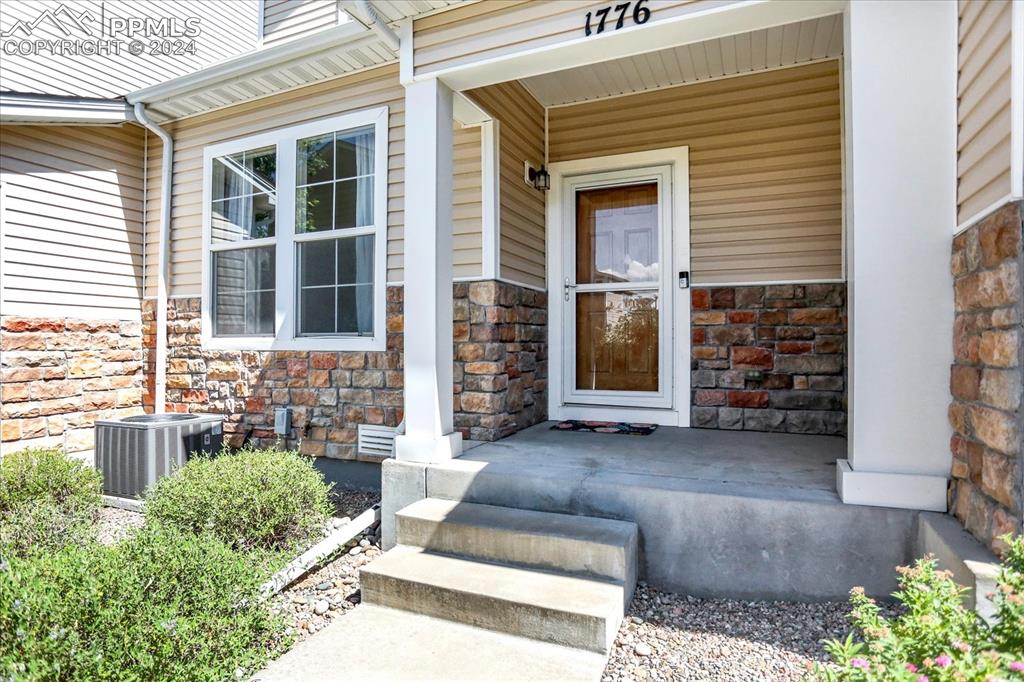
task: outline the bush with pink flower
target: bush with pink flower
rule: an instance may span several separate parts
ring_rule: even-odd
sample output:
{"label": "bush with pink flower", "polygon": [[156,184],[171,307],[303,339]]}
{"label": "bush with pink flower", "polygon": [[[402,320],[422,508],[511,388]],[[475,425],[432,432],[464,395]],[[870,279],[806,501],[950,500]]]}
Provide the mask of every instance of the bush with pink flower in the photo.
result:
{"label": "bush with pink flower", "polygon": [[818,679],[840,682],[997,682],[1005,680],[1024,680],[1024,536],[1007,539],[1008,550],[997,581],[997,591],[992,596],[996,609],[992,620],[988,623],[962,604],[963,588],[954,583],[948,571],[938,570],[936,561],[929,556],[919,560],[913,566],[897,568],[899,589],[893,596],[899,604],[895,616],[887,616],[881,607],[858,587],[851,591],[851,620],[855,629],[846,639],[826,642],[825,646],[835,665],[817,667],[814,674]]}

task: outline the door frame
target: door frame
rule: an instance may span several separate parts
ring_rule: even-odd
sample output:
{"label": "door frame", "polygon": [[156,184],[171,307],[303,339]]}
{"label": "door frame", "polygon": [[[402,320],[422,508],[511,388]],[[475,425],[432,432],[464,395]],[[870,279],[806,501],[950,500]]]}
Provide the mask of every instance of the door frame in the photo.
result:
{"label": "door frame", "polygon": [[[546,261],[548,298],[549,354],[549,416],[553,419],[584,419],[647,422],[673,426],[690,426],[690,289],[679,289],[677,282],[678,271],[689,271],[690,247],[688,145],[654,150],[551,163],[549,167],[551,186],[547,199]],[[567,178],[610,172],[650,168],[668,165],[671,169],[670,191],[672,208],[671,243],[667,249],[672,260],[665,269],[669,279],[666,295],[671,301],[673,325],[664,341],[672,358],[671,387],[671,408],[587,405],[566,403],[564,355],[567,338],[563,327],[566,308],[563,298],[564,265],[566,232],[575,221],[566,219],[567,203],[564,190]]]}

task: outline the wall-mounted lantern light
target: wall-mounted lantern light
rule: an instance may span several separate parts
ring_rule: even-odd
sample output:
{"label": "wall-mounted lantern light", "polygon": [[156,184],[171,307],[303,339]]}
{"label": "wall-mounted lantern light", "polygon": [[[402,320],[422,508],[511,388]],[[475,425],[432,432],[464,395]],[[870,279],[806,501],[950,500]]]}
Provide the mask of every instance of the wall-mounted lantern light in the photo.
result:
{"label": "wall-mounted lantern light", "polygon": [[528,183],[538,190],[547,192],[550,188],[550,176],[544,165],[541,165],[539,169],[534,168],[527,163],[526,168],[526,179]]}

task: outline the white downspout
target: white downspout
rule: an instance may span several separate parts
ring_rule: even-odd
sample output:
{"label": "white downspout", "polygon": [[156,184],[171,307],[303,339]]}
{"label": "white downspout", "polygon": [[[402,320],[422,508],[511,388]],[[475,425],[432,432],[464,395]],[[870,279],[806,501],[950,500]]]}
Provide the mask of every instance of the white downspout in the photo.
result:
{"label": "white downspout", "polygon": [[166,379],[168,319],[167,315],[171,201],[172,197],[173,141],[170,135],[162,128],[148,118],[143,103],[139,102],[134,104],[134,113],[137,120],[161,139],[162,149],[161,184],[158,254],[156,319],[155,384],[154,413],[160,413],[166,411]]}

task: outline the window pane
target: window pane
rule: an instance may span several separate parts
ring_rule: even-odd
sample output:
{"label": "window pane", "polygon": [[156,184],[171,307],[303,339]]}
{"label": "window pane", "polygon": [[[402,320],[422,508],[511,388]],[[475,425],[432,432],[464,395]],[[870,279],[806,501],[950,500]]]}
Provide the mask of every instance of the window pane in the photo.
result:
{"label": "window pane", "polygon": [[296,180],[297,184],[302,185],[315,183],[334,179],[334,170],[333,165],[334,149],[333,134],[328,134],[323,136],[298,140],[297,157],[298,166]]}
{"label": "window pane", "polygon": [[336,199],[334,225],[335,229],[365,226],[373,224],[373,176],[349,180],[344,180],[336,182]]}
{"label": "window pane", "polygon": [[212,166],[213,171],[212,188],[212,196],[213,200],[238,196],[247,192],[243,191],[243,187],[247,184],[243,180],[241,175],[233,172],[229,168],[243,165],[243,153],[213,159]]}
{"label": "window pane", "polygon": [[213,252],[213,304],[214,336],[241,335],[273,334],[275,325],[274,258],[274,246]]}
{"label": "window pane", "polygon": [[350,132],[337,134],[336,151],[336,179],[346,179],[361,175],[372,175],[374,171],[374,130],[370,128]]}
{"label": "window pane", "polygon": [[257,239],[275,236],[276,224],[276,208],[273,204],[269,195],[265,194],[259,194],[251,197],[253,219],[250,229],[249,238]]}
{"label": "window pane", "polygon": [[276,187],[276,147],[272,146],[245,152],[245,167],[252,173],[255,187],[252,191],[262,191],[267,192]]}
{"label": "window pane", "polygon": [[216,314],[214,322],[214,335],[244,335],[244,294],[240,292],[227,292],[218,295],[215,304]]}
{"label": "window pane", "polygon": [[246,311],[247,329],[246,333],[255,335],[268,334],[273,334],[274,330],[275,308],[274,292],[256,292],[246,294]]}
{"label": "window pane", "polygon": [[298,189],[296,193],[296,233],[313,232],[332,229],[333,183],[329,183]]}
{"label": "window pane", "polygon": [[656,295],[649,292],[635,291],[579,293],[576,298],[576,389],[586,390],[655,391],[659,390],[659,313]]}
{"label": "window pane", "polygon": [[275,233],[276,211],[268,194],[250,196],[212,201],[211,212],[211,234],[213,242],[227,242],[272,237]]}
{"label": "window pane", "polygon": [[603,188],[579,191],[576,195],[576,263],[577,283],[657,282],[659,278],[658,207],[658,186],[656,182],[635,185]]}
{"label": "window pane", "polygon": [[276,218],[276,147],[266,147],[216,158],[213,162],[211,217],[212,242],[229,242],[275,236]]}
{"label": "window pane", "polygon": [[244,298],[245,254],[243,250],[214,253],[214,334],[244,334]]}
{"label": "window pane", "polygon": [[337,317],[338,333],[349,334],[372,335],[373,329],[373,285],[360,285],[344,286],[337,288]]}
{"label": "window pane", "polygon": [[335,257],[337,240],[324,240],[303,243],[299,243],[300,279],[301,286],[332,285],[336,284]]}
{"label": "window pane", "polygon": [[373,319],[374,235],[366,235],[357,237],[315,241],[299,244],[299,307],[301,312],[298,334],[312,334],[373,335]]}
{"label": "window pane", "polygon": [[331,334],[335,332],[335,294],[336,288],[332,286],[306,288],[300,289],[300,334]]}
{"label": "window pane", "polygon": [[338,244],[338,273],[336,282],[340,284],[373,283],[373,267],[374,235],[367,235],[354,238],[336,240]]}
{"label": "window pane", "polygon": [[274,252],[272,247],[265,247],[261,248],[246,249],[247,260],[246,265],[246,290],[250,291],[263,290],[272,290],[275,286],[275,267]]}
{"label": "window pane", "polygon": [[257,193],[273,193],[276,186],[276,148],[272,146],[224,156],[213,160],[212,199],[232,198]]}

